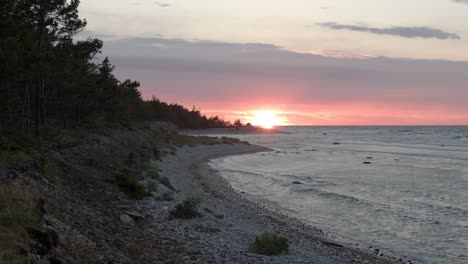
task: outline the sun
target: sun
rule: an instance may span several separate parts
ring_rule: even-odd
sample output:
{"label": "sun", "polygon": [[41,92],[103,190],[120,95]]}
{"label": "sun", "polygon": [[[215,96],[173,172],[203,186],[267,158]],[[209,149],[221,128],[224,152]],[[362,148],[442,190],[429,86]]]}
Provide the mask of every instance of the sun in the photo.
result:
{"label": "sun", "polygon": [[282,118],[278,117],[276,112],[272,111],[255,111],[257,112],[253,112],[253,115],[251,123],[255,126],[259,126],[264,128],[266,129],[270,129],[274,127],[282,124]]}

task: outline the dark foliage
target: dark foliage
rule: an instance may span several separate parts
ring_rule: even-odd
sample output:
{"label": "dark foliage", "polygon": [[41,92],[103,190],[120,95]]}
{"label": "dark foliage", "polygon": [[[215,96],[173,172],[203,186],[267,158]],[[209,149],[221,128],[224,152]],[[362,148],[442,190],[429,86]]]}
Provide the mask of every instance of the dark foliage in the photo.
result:
{"label": "dark foliage", "polygon": [[0,6],[0,127],[4,135],[9,131],[40,134],[47,127],[100,126],[110,124],[122,124],[133,122],[156,120],[170,121],[182,128],[204,128],[221,127],[227,125],[225,121],[217,117],[208,118],[195,109],[189,110],[180,105],[164,103],[155,98],[148,101],[143,100],[138,88],[140,83],[130,80],[119,81],[113,74],[114,68],[107,57],[100,63],[95,63],[96,57],[101,51],[103,43],[100,39],[73,40],[73,36],[84,29],[86,21],[78,17],[79,0],[1,0]]}
{"label": "dark foliage", "polygon": [[271,256],[272,255],[279,255],[283,253],[287,253],[289,250],[289,243],[287,239],[282,237],[275,234],[268,233],[264,233],[263,235],[257,236],[254,243],[250,245],[250,250],[258,254]]}
{"label": "dark foliage", "polygon": [[200,203],[200,200],[196,198],[187,198],[182,202],[177,204],[174,209],[173,209],[169,212],[171,220],[172,219],[176,218],[185,219],[190,219],[198,217],[202,216],[201,215],[197,209]]}
{"label": "dark foliage", "polygon": [[145,186],[139,183],[137,177],[132,174],[127,170],[121,170],[123,171],[115,172],[112,176],[108,181],[116,185],[125,193],[132,199],[141,200],[150,195],[148,191]]}
{"label": "dark foliage", "polygon": [[167,177],[163,177],[161,178],[160,179],[160,183],[164,185],[169,189],[173,191],[177,191],[176,190],[171,183],[169,178]]}

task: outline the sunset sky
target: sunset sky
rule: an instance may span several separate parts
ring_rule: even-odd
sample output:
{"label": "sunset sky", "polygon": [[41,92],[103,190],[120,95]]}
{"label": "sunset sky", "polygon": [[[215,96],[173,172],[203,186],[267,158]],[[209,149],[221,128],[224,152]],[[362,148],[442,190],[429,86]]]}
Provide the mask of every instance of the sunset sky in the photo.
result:
{"label": "sunset sky", "polygon": [[243,0],[231,1],[209,0],[81,0],[81,16],[88,20],[88,28],[80,37],[93,36],[105,40],[104,54],[116,65],[116,73],[119,78],[138,79],[142,85],[141,91],[146,99],[154,95],[163,100],[180,103],[190,108],[194,105],[208,115],[216,114],[230,120],[239,118],[249,122],[257,111],[273,111],[282,125],[391,125],[468,124],[468,0],[274,0]]}

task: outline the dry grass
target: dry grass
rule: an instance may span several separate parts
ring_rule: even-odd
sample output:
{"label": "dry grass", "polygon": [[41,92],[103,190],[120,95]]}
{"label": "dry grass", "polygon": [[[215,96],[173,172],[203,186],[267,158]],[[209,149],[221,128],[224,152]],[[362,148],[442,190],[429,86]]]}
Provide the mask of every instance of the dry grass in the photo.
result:
{"label": "dry grass", "polygon": [[0,263],[9,263],[13,264],[20,263],[25,263],[26,257],[20,253],[22,248],[23,250],[28,248],[28,236],[25,229],[28,227],[38,227],[40,223],[39,213],[37,207],[36,199],[34,194],[31,189],[10,184],[0,185]]}
{"label": "dry grass", "polygon": [[36,151],[28,150],[29,151],[21,150],[14,150],[10,151],[6,150],[0,150],[0,163],[6,165],[16,165],[26,161],[38,160],[40,159],[40,155]]}
{"label": "dry grass", "polygon": [[203,136],[198,136],[178,135],[173,135],[171,139],[170,140],[170,145],[211,145],[220,144],[220,143],[219,139],[213,137]]}
{"label": "dry grass", "polygon": [[[62,240],[65,255],[69,257],[74,263],[87,263],[85,264],[99,263],[96,254],[95,250],[95,246],[93,243],[83,236],[78,234],[70,234],[63,237]],[[103,233],[100,236],[105,237],[108,235]]]}

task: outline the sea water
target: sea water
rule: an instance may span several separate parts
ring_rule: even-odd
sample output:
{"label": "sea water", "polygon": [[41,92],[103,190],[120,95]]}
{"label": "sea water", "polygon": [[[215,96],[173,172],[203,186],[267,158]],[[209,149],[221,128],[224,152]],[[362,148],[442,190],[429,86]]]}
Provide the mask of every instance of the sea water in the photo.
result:
{"label": "sea water", "polygon": [[210,162],[237,190],[245,192],[248,196],[281,210],[329,233],[338,241],[367,248],[371,245],[383,252],[390,252],[399,256],[406,256],[422,263],[468,263],[468,127],[285,127],[279,129],[290,134],[238,135],[231,136],[274,149],[269,152],[227,157]]}

